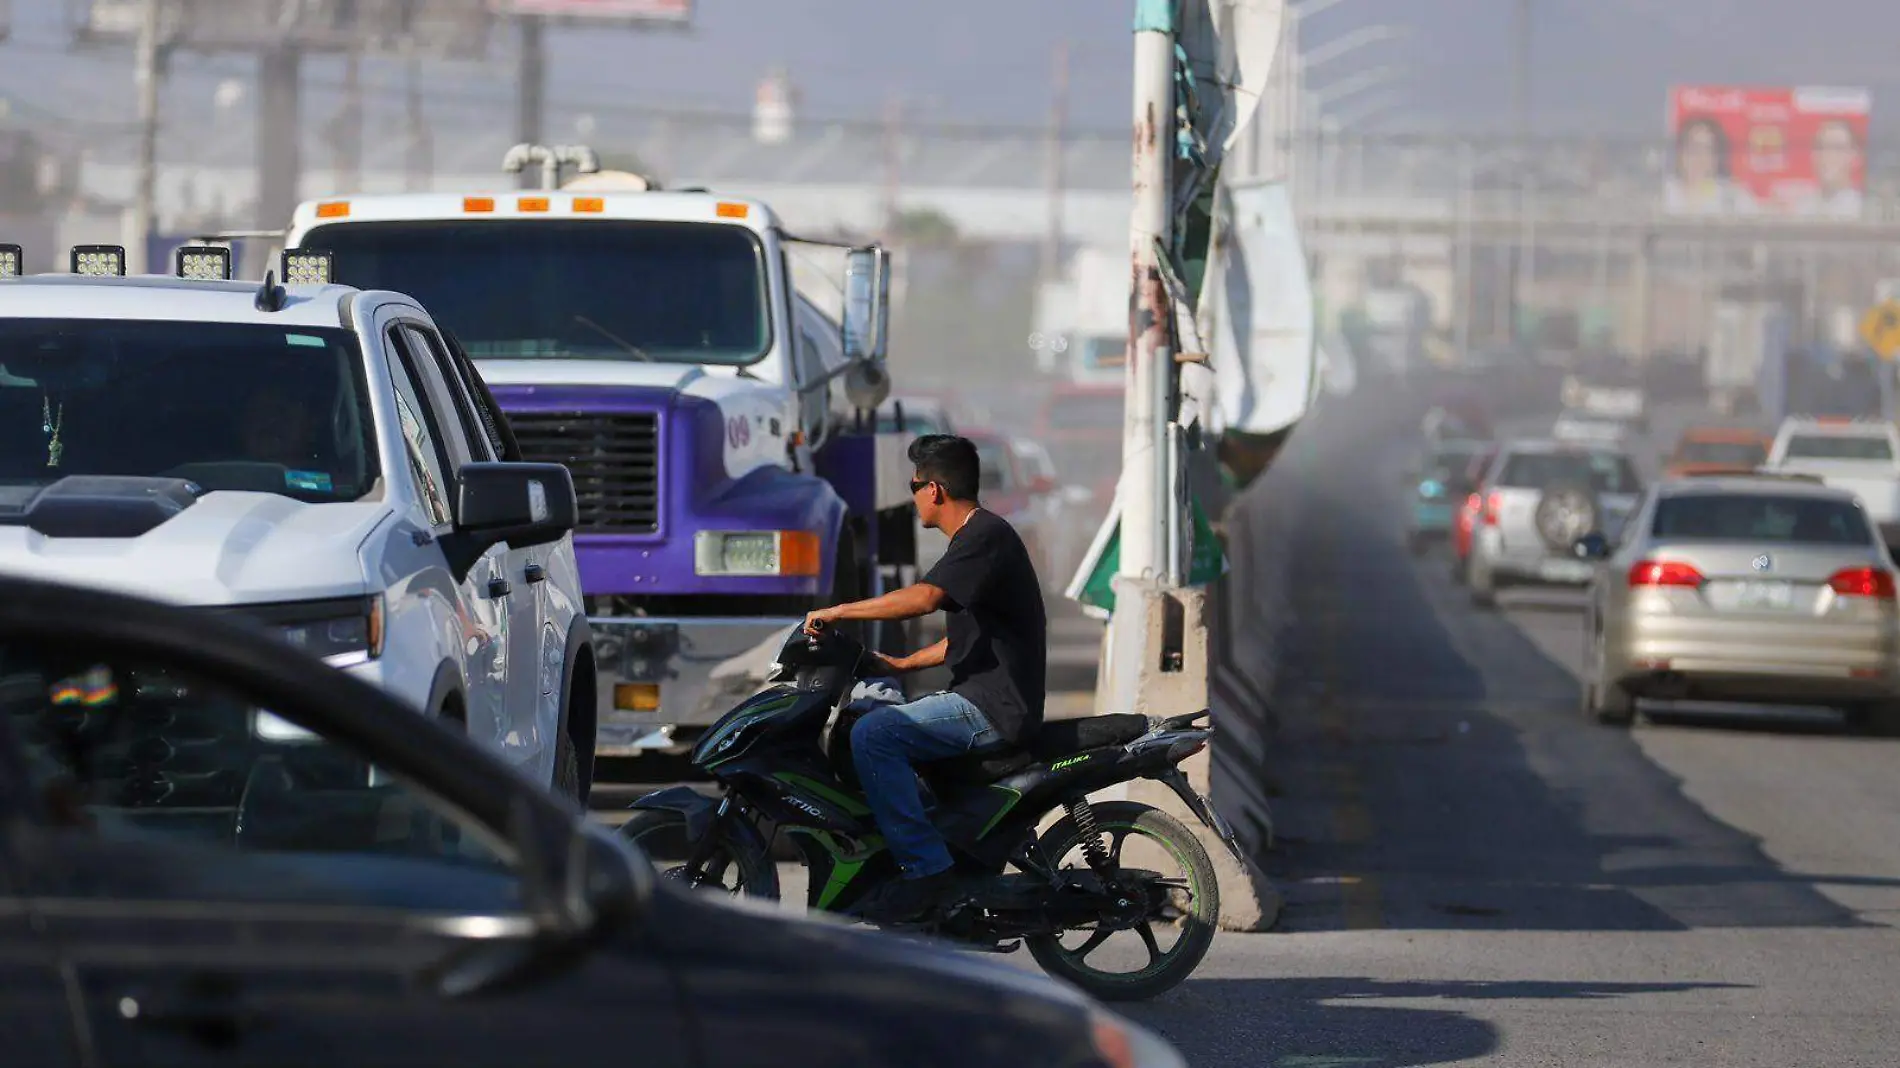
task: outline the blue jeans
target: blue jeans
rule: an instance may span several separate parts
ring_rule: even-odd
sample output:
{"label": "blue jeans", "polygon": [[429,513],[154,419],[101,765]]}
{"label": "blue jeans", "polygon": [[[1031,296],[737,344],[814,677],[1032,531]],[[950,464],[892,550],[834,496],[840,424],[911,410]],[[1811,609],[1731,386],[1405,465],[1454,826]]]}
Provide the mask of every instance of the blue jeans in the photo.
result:
{"label": "blue jeans", "polygon": [[955,693],[940,692],[900,705],[884,705],[862,716],[851,729],[852,758],[874,819],[906,878],[920,878],[949,869],[953,862],[943,838],[927,817],[913,765],[919,762],[946,759],[997,745],[1003,738],[977,707]]}

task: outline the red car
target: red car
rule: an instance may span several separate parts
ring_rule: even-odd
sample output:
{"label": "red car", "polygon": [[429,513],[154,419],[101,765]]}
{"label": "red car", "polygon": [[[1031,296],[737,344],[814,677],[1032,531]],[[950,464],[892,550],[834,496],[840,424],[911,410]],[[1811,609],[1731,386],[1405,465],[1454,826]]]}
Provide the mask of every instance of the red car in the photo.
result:
{"label": "red car", "polygon": [[1120,475],[1125,393],[1121,386],[1069,383],[1054,386],[1045,400],[1033,438],[1045,445],[1069,482],[1087,487],[1096,493],[1100,512],[1105,515]]}

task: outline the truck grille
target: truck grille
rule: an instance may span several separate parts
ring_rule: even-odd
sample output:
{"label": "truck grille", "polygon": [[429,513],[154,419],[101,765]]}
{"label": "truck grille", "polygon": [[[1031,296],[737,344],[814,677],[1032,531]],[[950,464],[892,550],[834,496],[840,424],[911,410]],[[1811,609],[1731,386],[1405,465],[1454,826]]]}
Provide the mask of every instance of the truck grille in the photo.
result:
{"label": "truck grille", "polygon": [[567,465],[575,484],[579,506],[579,531],[594,533],[656,533],[659,528],[659,473],[658,418],[655,413],[625,413],[536,412],[507,414],[526,461]]}

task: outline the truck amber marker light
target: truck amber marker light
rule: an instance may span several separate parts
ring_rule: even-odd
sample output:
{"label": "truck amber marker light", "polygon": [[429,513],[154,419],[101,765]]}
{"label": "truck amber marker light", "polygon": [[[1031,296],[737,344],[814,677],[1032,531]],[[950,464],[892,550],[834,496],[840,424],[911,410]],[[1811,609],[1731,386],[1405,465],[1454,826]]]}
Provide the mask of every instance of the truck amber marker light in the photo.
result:
{"label": "truck amber marker light", "polygon": [[491,197],[471,197],[463,198],[463,209],[465,213],[486,213],[495,211],[495,200]]}
{"label": "truck amber marker light", "polygon": [[350,216],[350,201],[332,201],[318,204],[315,210],[317,218],[341,218]]}

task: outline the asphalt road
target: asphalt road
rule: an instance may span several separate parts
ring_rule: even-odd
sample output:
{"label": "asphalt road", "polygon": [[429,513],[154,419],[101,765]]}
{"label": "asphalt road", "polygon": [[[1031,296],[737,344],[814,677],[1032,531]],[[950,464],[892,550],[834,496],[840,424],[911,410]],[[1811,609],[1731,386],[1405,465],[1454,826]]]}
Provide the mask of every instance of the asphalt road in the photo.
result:
{"label": "asphalt road", "polygon": [[[1450,578],[1444,553],[1413,560],[1400,541],[1398,472],[1416,427],[1416,406],[1374,396],[1344,401],[1299,435],[1248,501],[1237,555],[1285,555],[1287,589],[1240,591],[1241,600],[1289,613],[1275,648],[1236,648],[1235,658],[1275,658],[1261,716],[1277,844],[1267,861],[1289,901],[1276,933],[1221,936],[1198,977],[1154,1003],[1130,1007],[1202,1066],[1618,1065],[1900,1065],[1900,768],[1900,743],[1851,735],[1832,714],[1675,707],[1626,730],[1594,726],[1579,714],[1576,677],[1583,647],[1578,594],[1506,592],[1500,611],[1476,610]],[[1673,410],[1657,421],[1658,447],[1696,414]]]}

